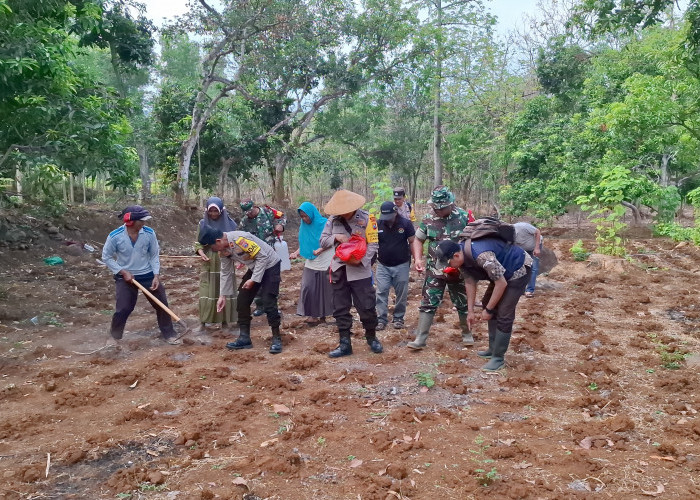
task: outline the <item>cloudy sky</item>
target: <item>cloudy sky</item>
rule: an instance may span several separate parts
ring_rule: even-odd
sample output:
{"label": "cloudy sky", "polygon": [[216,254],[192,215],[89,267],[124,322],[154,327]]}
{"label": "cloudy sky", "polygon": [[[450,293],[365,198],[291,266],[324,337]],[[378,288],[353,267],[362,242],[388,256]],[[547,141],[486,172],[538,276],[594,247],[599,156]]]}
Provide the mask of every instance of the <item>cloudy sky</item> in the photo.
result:
{"label": "cloudy sky", "polygon": [[[499,25],[500,31],[505,32],[512,28],[521,19],[522,14],[534,9],[537,0],[487,0],[486,3],[491,12],[499,18]],[[165,19],[185,13],[187,9],[187,0],[144,0],[149,16],[158,26],[162,25],[164,17]]]}

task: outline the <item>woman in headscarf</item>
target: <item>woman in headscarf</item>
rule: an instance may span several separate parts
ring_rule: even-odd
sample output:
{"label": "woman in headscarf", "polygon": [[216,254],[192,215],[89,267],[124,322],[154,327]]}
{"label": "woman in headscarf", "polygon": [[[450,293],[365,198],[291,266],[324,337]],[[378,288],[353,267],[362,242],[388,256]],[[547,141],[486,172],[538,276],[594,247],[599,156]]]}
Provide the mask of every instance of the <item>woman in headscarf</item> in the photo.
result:
{"label": "woman in headscarf", "polygon": [[296,314],[308,317],[306,321],[311,326],[325,321],[325,316],[331,316],[333,312],[332,299],[332,289],[329,281],[328,270],[334,253],[332,248],[326,249],[320,248],[319,240],[327,219],[321,215],[317,208],[311,202],[305,202],[300,205],[298,212],[302,220],[299,231],[299,249],[290,255],[290,258],[297,258],[301,255],[306,260],[302,278],[300,293]]}
{"label": "woman in headscarf", "polygon": [[[195,246],[195,252],[201,256],[202,260],[200,275],[199,302],[200,332],[204,333],[207,323],[221,323],[223,330],[237,321],[235,295],[226,299],[226,304],[222,312],[217,312],[216,303],[219,297],[220,287],[220,270],[221,264],[218,252],[204,251],[202,245],[197,242]],[[229,215],[222,200],[217,197],[211,197],[207,200],[204,218],[199,222],[197,240],[199,240],[199,234],[202,229],[209,226],[224,232],[237,230],[237,225]]]}

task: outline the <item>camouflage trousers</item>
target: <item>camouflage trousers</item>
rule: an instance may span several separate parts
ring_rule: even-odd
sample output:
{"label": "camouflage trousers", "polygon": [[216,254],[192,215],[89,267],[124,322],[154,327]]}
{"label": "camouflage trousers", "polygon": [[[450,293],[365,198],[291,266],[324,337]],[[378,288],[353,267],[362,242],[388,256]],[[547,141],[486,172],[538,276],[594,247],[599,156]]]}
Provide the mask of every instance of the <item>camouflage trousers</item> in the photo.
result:
{"label": "camouflage trousers", "polygon": [[422,290],[422,296],[419,311],[435,314],[444,296],[445,287],[447,287],[452,302],[460,315],[467,315],[467,303],[466,288],[464,278],[454,282],[449,282],[443,278],[435,276],[427,275]]}

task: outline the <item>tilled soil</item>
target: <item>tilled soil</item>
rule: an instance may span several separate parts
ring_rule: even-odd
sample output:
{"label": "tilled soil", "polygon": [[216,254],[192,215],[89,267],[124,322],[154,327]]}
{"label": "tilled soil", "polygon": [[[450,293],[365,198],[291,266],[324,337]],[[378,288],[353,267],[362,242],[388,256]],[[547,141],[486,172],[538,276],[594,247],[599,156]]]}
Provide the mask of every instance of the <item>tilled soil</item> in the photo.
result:
{"label": "tilled soil", "polygon": [[[202,336],[190,335],[184,346],[171,346],[158,341],[154,312],[142,297],[127,325],[126,348],[84,355],[103,346],[113,306],[113,289],[109,273],[89,256],[67,257],[65,266],[43,266],[40,253],[5,251],[0,321],[0,498],[324,499],[533,498],[698,498],[700,494],[700,322],[698,248],[661,239],[641,238],[630,241],[631,261],[594,255],[585,262],[573,262],[569,249],[581,235],[553,230],[546,242],[559,257],[559,266],[539,279],[535,298],[521,300],[505,372],[491,376],[479,371],[484,362],[474,354],[485,345],[486,324],[477,326],[475,348],[461,348],[456,313],[446,298],[425,350],[416,353],[406,348],[417,320],[421,280],[413,274],[405,329],[379,332],[386,352],[371,354],[356,320],[353,356],[332,360],[326,354],[338,343],[334,325],[307,326],[295,313],[303,262],[284,274],[279,306],[283,312],[283,354],[269,355],[270,333],[264,318],[254,318],[251,350],[229,352],[223,347],[233,337],[213,327]],[[162,274],[172,309],[194,326],[197,322],[198,260],[164,256]],[[167,249],[183,254],[174,231]]]}

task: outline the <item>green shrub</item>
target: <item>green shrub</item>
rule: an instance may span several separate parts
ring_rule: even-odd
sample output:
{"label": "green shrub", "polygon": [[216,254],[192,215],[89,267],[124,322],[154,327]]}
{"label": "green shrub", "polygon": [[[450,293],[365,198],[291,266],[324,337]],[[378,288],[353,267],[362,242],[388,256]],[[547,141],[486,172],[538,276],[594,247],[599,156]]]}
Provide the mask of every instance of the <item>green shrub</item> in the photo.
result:
{"label": "green shrub", "polygon": [[582,240],[580,238],[570,249],[575,261],[584,261],[590,256],[590,252],[587,252],[583,246]]}

